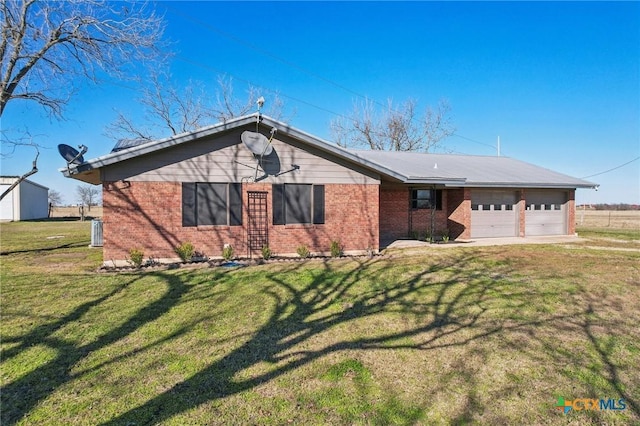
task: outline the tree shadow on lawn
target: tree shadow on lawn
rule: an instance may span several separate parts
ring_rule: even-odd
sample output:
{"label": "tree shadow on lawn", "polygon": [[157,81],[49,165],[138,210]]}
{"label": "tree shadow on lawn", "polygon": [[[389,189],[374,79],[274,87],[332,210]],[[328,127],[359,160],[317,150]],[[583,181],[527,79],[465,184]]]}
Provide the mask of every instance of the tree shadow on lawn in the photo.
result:
{"label": "tree shadow on lawn", "polygon": [[[71,373],[73,367],[92,352],[102,349],[126,337],[144,325],[158,319],[173,307],[187,291],[188,287],[179,277],[160,273],[151,273],[163,279],[168,284],[168,289],[162,297],[141,308],[125,323],[85,345],[77,346],[53,335],[58,331],[74,322],[81,320],[89,311],[121,293],[141,279],[145,275],[135,275],[128,281],[118,286],[108,293],[96,299],[81,305],[59,320],[36,327],[26,335],[15,338],[3,338],[3,344],[17,343],[16,345],[2,352],[2,362],[7,361],[35,345],[44,345],[56,351],[56,357],[13,382],[4,385],[0,390],[2,397],[2,409],[1,416],[2,424],[15,424],[50,394],[69,381],[76,379]],[[177,337],[177,332],[167,338]],[[159,344],[166,339],[153,343]],[[187,332],[186,328],[179,332]],[[42,385],[45,380],[46,386]]]}
{"label": "tree shadow on lawn", "polygon": [[0,256],[6,256],[16,254],[32,253],[35,254],[43,252],[55,251],[57,250],[73,248],[86,248],[88,245],[88,241],[81,240],[83,241],[71,242],[55,246],[43,248],[23,249],[3,251],[0,251]]}
{"label": "tree shadow on lawn", "polygon": [[[519,320],[518,310],[530,302],[531,293],[500,277],[492,278],[483,263],[476,258],[473,251],[467,251],[438,265],[430,265],[417,272],[378,281],[385,272],[384,260],[356,261],[347,272],[344,266],[336,272],[330,262],[324,262],[319,268],[308,270],[304,263],[293,264],[276,272],[265,272],[262,281],[251,285],[261,287],[260,293],[271,299],[273,309],[269,317],[246,342],[192,376],[137,407],[131,409],[104,423],[108,425],[133,424],[156,424],[208,402],[249,390],[330,354],[351,350],[389,350],[406,348],[426,351],[445,347],[462,346],[498,333],[510,332],[567,320],[572,315],[548,315],[536,320]],[[90,353],[123,339],[144,325],[162,317],[182,298],[187,298],[191,287],[186,281],[190,275],[179,275],[163,272],[152,273],[169,285],[163,297],[141,308],[125,323],[86,345],[75,346],[50,335],[68,323],[79,320],[88,310],[102,303],[139,279],[135,278],[104,296],[81,306],[61,320],[41,327],[19,339],[20,345],[7,351],[6,356],[10,357],[34,344],[44,344],[58,351],[55,359],[2,388],[4,403],[3,424],[14,424],[27,415],[42,400],[73,378],[70,373],[75,365]],[[417,326],[398,331],[378,330],[374,335],[329,341],[318,349],[306,349],[313,338],[335,327],[390,311],[421,318]],[[472,380],[463,413],[453,419],[455,424],[473,421],[475,414],[485,409]],[[240,373],[263,362],[277,365],[271,370],[242,379]],[[424,414],[411,411],[402,414],[405,422],[414,422]],[[501,303],[497,309],[505,309],[505,315],[496,317],[486,313],[494,308],[497,300]],[[613,373],[606,379],[617,389],[621,389],[618,377]],[[189,330],[183,328],[162,339],[168,341]],[[43,376],[49,379],[49,387],[34,386]],[[374,283],[363,291],[362,281]],[[637,402],[628,398],[631,407],[637,409]],[[301,285],[300,280],[311,281]]]}

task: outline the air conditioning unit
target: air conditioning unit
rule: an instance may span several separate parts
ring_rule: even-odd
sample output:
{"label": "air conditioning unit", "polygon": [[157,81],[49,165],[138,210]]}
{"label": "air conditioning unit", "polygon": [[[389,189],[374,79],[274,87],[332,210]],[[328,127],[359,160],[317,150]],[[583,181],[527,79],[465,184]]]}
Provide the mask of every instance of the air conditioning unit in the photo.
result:
{"label": "air conditioning unit", "polygon": [[93,219],[91,226],[91,247],[103,247],[103,224],[102,220],[98,219]]}

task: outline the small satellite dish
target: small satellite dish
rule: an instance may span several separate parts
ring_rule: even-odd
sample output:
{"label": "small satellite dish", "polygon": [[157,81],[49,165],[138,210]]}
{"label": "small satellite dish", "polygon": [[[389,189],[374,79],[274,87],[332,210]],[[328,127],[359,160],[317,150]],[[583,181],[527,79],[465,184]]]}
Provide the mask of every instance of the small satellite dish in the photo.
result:
{"label": "small satellite dish", "polygon": [[61,156],[65,159],[68,164],[72,163],[78,165],[84,163],[83,154],[87,152],[87,147],[83,145],[78,146],[81,150],[81,152],[72,147],[68,145],[64,144],[58,144],[58,150]]}
{"label": "small satellite dish", "polygon": [[244,131],[241,135],[241,139],[246,148],[254,154],[262,156],[263,155],[267,156],[271,154],[273,150],[273,148],[269,140],[265,136],[258,132]]}

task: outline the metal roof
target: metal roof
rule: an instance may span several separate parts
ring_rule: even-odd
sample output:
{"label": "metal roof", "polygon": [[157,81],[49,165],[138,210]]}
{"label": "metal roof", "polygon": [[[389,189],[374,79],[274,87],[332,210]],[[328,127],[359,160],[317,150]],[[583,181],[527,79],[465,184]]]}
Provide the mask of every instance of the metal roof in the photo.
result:
{"label": "metal roof", "polygon": [[593,183],[566,175],[538,166],[508,157],[418,153],[412,152],[359,151],[351,151],[357,156],[393,170],[406,176],[408,181],[465,179],[462,186],[485,187],[506,187],[577,188],[591,188],[597,186]]}
{"label": "metal roof", "polygon": [[[349,150],[338,146],[283,123],[265,116],[260,116],[260,125],[278,128],[278,133],[283,133],[315,148],[369,169],[395,182],[452,186],[522,187],[575,188],[591,188],[597,185],[524,162],[506,157],[498,157],[377,151],[363,151]],[[73,164],[59,169],[65,176],[96,184],[101,183],[99,170],[103,167],[213,135],[256,123],[257,113],[202,128],[196,131],[154,141],[144,143],[126,148],[122,146],[108,154],[86,161],[78,166]]]}

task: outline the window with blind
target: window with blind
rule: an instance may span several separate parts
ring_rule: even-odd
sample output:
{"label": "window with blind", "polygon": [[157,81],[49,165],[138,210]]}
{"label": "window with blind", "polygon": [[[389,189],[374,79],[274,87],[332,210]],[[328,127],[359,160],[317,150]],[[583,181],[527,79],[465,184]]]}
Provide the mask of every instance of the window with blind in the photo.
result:
{"label": "window with blind", "polygon": [[213,225],[238,226],[242,224],[242,185],[239,183],[182,183],[182,227]]}

